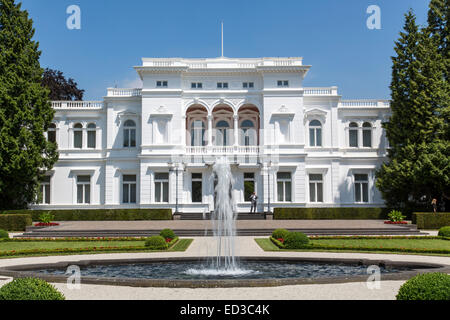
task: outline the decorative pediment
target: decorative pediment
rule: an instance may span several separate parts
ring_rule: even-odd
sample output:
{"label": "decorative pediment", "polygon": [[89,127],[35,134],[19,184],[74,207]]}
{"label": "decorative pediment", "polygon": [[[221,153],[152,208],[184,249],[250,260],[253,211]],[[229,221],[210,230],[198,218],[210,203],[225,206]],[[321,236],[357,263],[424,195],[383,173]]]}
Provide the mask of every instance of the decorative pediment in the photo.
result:
{"label": "decorative pediment", "polygon": [[296,114],[284,105],[282,105],[279,109],[272,113],[272,116],[281,117],[292,117]]}
{"label": "decorative pediment", "polygon": [[168,111],[166,106],[163,105],[156,108],[155,112],[154,112],[149,116],[152,117],[161,117],[170,118],[174,115]]}
{"label": "decorative pediment", "polygon": [[327,112],[323,110],[316,108],[313,109],[305,111],[304,116],[304,120],[305,124],[308,120],[317,119],[321,119],[323,123],[324,121],[325,123],[327,116]]}

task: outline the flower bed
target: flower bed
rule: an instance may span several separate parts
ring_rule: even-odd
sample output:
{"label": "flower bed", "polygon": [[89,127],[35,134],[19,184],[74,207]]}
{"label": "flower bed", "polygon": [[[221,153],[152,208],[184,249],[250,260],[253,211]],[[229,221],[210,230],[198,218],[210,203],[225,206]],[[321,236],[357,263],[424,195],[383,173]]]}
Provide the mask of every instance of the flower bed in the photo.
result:
{"label": "flower bed", "polygon": [[389,221],[384,221],[384,224],[401,224],[403,225],[408,224],[407,221],[391,221],[387,220]]}
{"label": "flower bed", "polygon": [[44,227],[55,226],[59,226],[59,223],[47,223],[39,222],[41,223],[37,223],[33,226],[38,227]]}
{"label": "flower bed", "polygon": [[[20,250],[0,251],[0,257],[17,256],[23,255],[44,254],[73,254],[77,253],[100,252],[112,252],[141,251],[156,251],[152,249],[151,250],[143,245],[141,246],[96,246],[80,248],[60,248],[44,249],[40,248]],[[159,251],[165,251],[171,248],[179,241],[178,236],[167,243],[169,248],[162,250],[156,250]],[[94,238],[87,241],[97,241],[102,238],[94,239]],[[123,240],[132,240],[137,238],[123,238]],[[31,239],[35,242],[37,240]],[[48,239],[45,241],[49,241]]]}

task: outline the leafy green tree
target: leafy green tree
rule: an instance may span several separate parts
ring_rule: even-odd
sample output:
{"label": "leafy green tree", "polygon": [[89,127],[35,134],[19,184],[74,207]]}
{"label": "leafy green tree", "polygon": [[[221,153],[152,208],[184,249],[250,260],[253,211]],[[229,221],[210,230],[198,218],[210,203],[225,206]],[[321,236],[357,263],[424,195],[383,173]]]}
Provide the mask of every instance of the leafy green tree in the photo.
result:
{"label": "leafy green tree", "polygon": [[43,71],[40,66],[39,59],[41,53],[38,49],[38,43],[32,40],[34,34],[33,23],[26,11],[21,9],[21,4],[16,4],[14,0],[0,0],[0,209],[16,209],[25,207],[37,198],[39,186],[45,172],[49,170],[58,159],[57,146],[47,141],[44,135],[55,114],[48,97],[49,91],[41,85]]}
{"label": "leafy green tree", "polygon": [[[391,92],[392,100],[391,105],[392,115],[388,123],[384,125],[389,142],[388,160],[377,173],[377,185],[389,207],[416,208],[425,199],[426,203],[433,197],[444,199],[449,198],[450,182],[450,143],[448,137],[448,118],[445,114],[450,102],[445,59],[445,53],[443,39],[436,30],[445,29],[437,24],[438,19],[433,19],[434,26],[419,30],[414,14],[410,11],[406,15],[404,30],[400,35],[395,47],[396,56],[392,58],[393,64],[392,71]],[[431,4],[447,3],[448,11],[448,1],[437,0],[430,3],[430,12],[434,11]]]}
{"label": "leafy green tree", "polygon": [[66,79],[61,71],[46,68],[43,75],[42,84],[50,90],[49,99],[58,101],[77,100],[81,101],[83,98],[84,90],[79,89],[76,82],[72,78]]}

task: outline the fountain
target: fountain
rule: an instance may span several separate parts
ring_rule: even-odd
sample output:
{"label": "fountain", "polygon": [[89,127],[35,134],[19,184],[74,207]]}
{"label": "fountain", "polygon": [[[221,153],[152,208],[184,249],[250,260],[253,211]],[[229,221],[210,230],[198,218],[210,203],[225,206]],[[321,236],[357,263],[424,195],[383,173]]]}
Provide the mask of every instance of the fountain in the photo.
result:
{"label": "fountain", "polygon": [[216,242],[216,256],[209,259],[209,263],[205,268],[199,269],[188,269],[186,272],[193,275],[242,275],[250,273],[254,271],[240,269],[235,249],[236,229],[236,223],[237,211],[235,207],[235,203],[233,196],[232,188],[234,183],[230,165],[226,157],[222,157],[217,159],[213,167],[213,177],[218,179],[215,188],[215,210],[211,217],[213,228],[214,241]]}

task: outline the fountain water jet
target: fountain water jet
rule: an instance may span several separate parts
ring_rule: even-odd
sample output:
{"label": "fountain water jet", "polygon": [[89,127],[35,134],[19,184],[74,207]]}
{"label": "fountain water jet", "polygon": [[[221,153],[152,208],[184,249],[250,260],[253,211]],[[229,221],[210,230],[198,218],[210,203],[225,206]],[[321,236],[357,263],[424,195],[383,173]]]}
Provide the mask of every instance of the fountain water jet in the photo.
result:
{"label": "fountain water jet", "polygon": [[233,198],[232,187],[234,183],[230,165],[226,157],[222,157],[217,159],[213,167],[213,174],[217,181],[215,188],[215,209],[213,215],[211,216],[214,238],[216,242],[216,256],[209,260],[209,264],[205,269],[199,270],[189,269],[187,272],[191,274],[217,275],[223,274],[234,275],[240,275],[254,272],[251,270],[243,270],[239,268],[239,264],[236,255],[236,225],[237,211],[235,206],[235,202]]}

